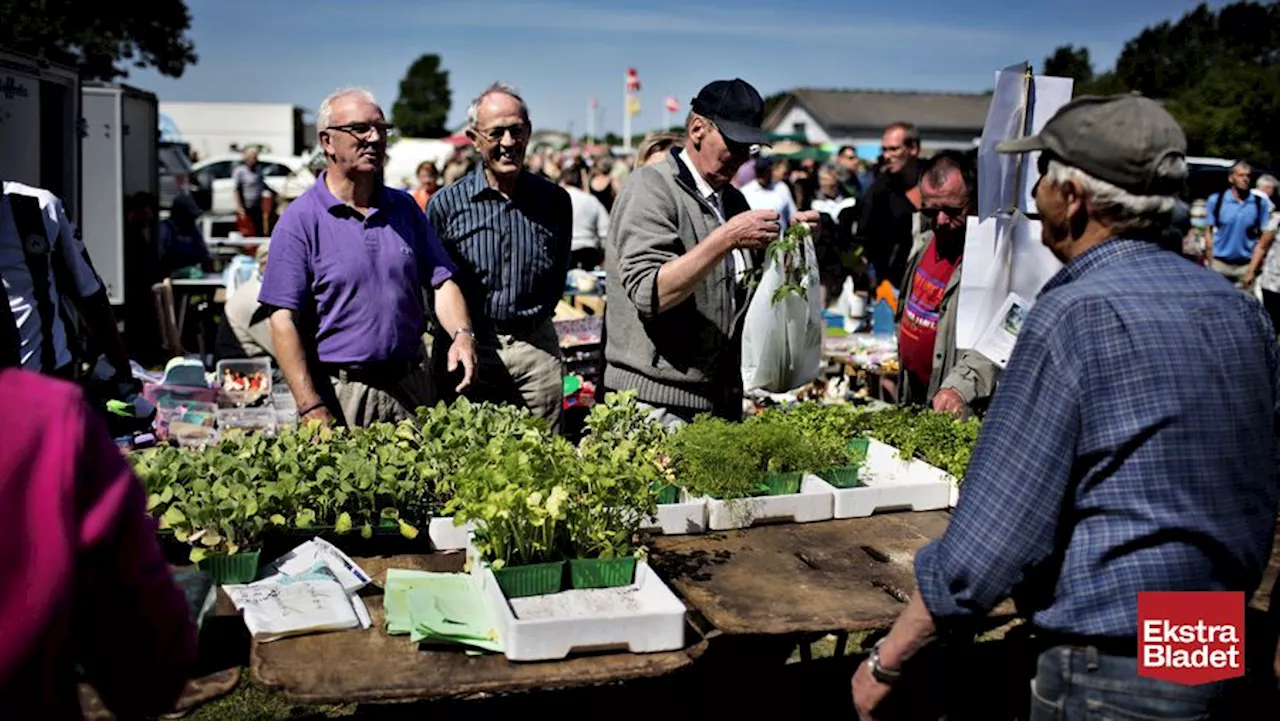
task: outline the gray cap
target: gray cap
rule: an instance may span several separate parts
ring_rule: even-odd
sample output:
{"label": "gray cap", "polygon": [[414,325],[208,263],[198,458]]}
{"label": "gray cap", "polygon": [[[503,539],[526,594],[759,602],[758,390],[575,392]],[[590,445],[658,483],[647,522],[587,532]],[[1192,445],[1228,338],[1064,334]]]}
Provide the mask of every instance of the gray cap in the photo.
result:
{"label": "gray cap", "polygon": [[1161,161],[1172,155],[1186,156],[1187,144],[1185,134],[1175,119],[1157,101],[1135,94],[1107,96],[1081,96],[1064,105],[1045,125],[1040,134],[998,144],[997,149],[1000,153],[1046,152],[1064,163],[1136,195],[1177,195],[1181,189],[1181,181],[1157,178],[1155,171]]}

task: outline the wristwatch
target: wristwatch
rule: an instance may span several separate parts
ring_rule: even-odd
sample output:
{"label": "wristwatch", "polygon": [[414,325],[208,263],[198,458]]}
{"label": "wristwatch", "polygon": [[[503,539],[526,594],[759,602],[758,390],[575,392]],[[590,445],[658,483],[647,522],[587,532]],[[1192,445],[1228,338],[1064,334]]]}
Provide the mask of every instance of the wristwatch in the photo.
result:
{"label": "wristwatch", "polygon": [[885,638],[882,638],[875,643],[868,657],[868,667],[871,674],[878,682],[886,684],[891,684],[897,681],[901,675],[900,669],[888,669],[881,665],[879,649]]}
{"label": "wristwatch", "polygon": [[465,334],[470,336],[474,341],[476,337],[474,332],[471,328],[467,327],[462,327],[455,331],[452,337],[452,339],[456,341],[458,336],[461,334]]}

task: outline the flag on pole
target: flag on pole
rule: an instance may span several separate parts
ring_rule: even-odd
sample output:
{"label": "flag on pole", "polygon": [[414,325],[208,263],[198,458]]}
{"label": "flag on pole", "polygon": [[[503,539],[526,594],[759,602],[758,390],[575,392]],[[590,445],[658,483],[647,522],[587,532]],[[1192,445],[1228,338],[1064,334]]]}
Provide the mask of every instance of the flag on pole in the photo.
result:
{"label": "flag on pole", "polygon": [[626,87],[629,92],[638,92],[641,87],[637,72],[635,68],[628,68],[626,78]]}
{"label": "flag on pole", "polygon": [[594,110],[598,107],[598,102],[596,96],[592,93],[589,97],[589,107]]}
{"label": "flag on pole", "polygon": [[677,112],[680,108],[679,103],[674,95],[668,95],[665,100],[665,107],[668,112]]}
{"label": "flag on pole", "polygon": [[627,111],[629,115],[637,115],[641,110],[640,101],[634,96],[628,96],[628,104]]}

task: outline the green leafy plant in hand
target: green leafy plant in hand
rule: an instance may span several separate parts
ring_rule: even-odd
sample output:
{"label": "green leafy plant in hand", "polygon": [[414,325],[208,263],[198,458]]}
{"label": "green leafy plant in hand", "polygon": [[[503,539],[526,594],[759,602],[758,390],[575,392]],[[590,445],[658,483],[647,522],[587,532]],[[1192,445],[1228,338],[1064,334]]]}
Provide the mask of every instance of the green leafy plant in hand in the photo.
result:
{"label": "green leafy plant in hand", "polygon": [[796,223],[788,228],[781,237],[770,243],[766,250],[766,254],[769,259],[776,261],[783,272],[784,282],[776,289],[771,297],[771,304],[775,305],[790,294],[807,299],[807,291],[804,285],[809,272],[806,250],[806,241],[812,236],[807,223]]}

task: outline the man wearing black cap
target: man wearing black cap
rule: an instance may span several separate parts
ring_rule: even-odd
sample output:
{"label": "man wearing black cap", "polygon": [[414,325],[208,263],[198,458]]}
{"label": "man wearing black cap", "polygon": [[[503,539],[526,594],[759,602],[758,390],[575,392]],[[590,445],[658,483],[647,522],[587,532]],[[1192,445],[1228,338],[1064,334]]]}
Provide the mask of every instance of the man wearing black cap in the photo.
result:
{"label": "man wearing black cap", "polygon": [[[1161,231],[1170,221],[1187,172],[1184,132],[1158,102],[1135,95],[1076,98],[1052,117],[1039,135],[999,145],[1002,153],[1039,152],[1040,179],[1034,190],[1044,244],[1066,265],[1044,287],[1021,325],[1016,345],[993,397],[957,508],[942,538],[916,553],[915,571],[919,592],[852,679],[854,702],[864,719],[887,712],[898,676],[918,673],[910,658],[934,637],[970,638],[978,623],[1004,598],[1014,596],[1040,651],[1032,689],[1030,719],[1224,718],[1221,706],[1229,672],[1195,686],[1174,683],[1151,657],[1150,624],[1186,622],[1150,610],[1139,619],[1140,592],[1228,592],[1173,600],[1206,625],[1226,625],[1259,584],[1272,547],[1280,472],[1276,434],[1280,394],[1280,353],[1269,318],[1258,303],[1221,277],[1161,246]],[[1234,671],[1244,675],[1240,642]]]}
{"label": "man wearing black cap", "polygon": [[[692,101],[683,148],[676,148],[662,161],[635,169],[615,203],[605,254],[610,301],[606,310],[605,387],[612,390],[636,389],[638,399],[653,408],[664,423],[677,424],[705,411],[732,420],[742,416],[741,323],[751,297],[747,281],[750,270],[763,262],[761,248],[778,237],[783,226],[777,210],[751,210],[743,195],[729,183],[734,174],[769,137],[760,128],[765,112],[760,94],[745,81],[738,79],[707,84]],[[817,224],[815,213],[798,213],[790,221]]]}

